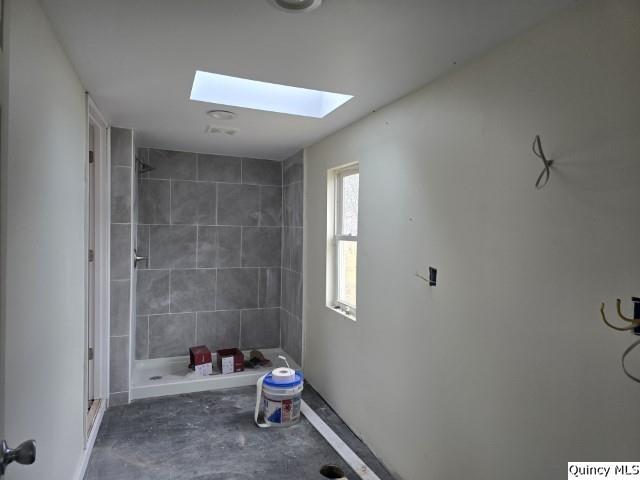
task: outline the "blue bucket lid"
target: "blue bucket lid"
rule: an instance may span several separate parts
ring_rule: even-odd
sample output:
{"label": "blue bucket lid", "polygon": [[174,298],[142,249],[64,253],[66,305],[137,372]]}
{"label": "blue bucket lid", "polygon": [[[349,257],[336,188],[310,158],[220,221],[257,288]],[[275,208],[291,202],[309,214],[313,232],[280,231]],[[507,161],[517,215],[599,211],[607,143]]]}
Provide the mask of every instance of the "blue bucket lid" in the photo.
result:
{"label": "blue bucket lid", "polygon": [[301,371],[295,371],[295,379],[293,382],[285,383],[277,383],[273,381],[273,376],[271,372],[264,378],[263,384],[271,388],[284,388],[282,389],[291,388],[300,385],[303,381],[304,377]]}

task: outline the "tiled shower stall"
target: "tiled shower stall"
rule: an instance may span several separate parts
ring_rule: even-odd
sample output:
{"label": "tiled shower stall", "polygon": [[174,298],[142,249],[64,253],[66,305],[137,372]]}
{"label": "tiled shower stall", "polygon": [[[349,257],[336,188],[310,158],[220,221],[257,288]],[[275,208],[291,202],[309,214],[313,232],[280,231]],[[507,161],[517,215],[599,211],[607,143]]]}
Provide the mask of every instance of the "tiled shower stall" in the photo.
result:
{"label": "tiled shower stall", "polygon": [[[303,153],[299,152],[283,162],[269,160],[173,151],[151,148],[139,148],[136,153],[137,159],[153,169],[138,176],[139,168],[131,168],[134,199],[130,202],[134,243],[138,256],[144,257],[130,278],[115,279],[112,272],[112,297],[123,305],[112,305],[112,336],[115,325],[115,313],[126,311],[124,304],[130,298],[117,293],[133,280],[135,287],[131,300],[134,316],[131,323],[133,341],[121,340],[122,348],[113,348],[118,342],[112,339],[112,378],[121,378],[118,388],[122,390],[129,377],[118,370],[131,368],[136,361],[186,356],[190,346],[204,344],[212,350],[237,347],[243,350],[281,348],[300,365],[302,354],[302,271]],[[128,344],[134,350],[129,361],[128,351],[122,351]],[[116,230],[130,228],[113,224]],[[112,187],[112,198],[119,189]],[[112,208],[112,221],[117,212]]]}
{"label": "tiled shower stall", "polygon": [[303,153],[302,150],[283,163],[283,217],[282,272],[281,321],[281,347],[300,364],[302,355],[302,305],[303,239],[303,182],[304,174]]}
{"label": "tiled shower stall", "polygon": [[224,347],[255,348],[280,347],[280,313],[282,229],[282,166],[280,162],[206,155],[141,148],[138,152],[140,159],[155,169],[139,181],[139,197],[138,254],[148,257],[148,267],[138,270],[137,291],[136,359],[169,357],[184,355],[193,344],[206,344],[213,350]]}
{"label": "tiled shower stall", "polygon": [[135,283],[135,273],[132,260],[133,232],[132,228],[134,207],[133,182],[135,177],[133,135],[131,130],[116,128],[110,128],[111,146],[111,186],[110,265],[110,355],[110,379],[109,384],[111,405],[129,402],[130,373],[132,357],[130,353],[132,347],[131,334],[133,328],[132,321],[132,304],[136,302],[132,293]]}

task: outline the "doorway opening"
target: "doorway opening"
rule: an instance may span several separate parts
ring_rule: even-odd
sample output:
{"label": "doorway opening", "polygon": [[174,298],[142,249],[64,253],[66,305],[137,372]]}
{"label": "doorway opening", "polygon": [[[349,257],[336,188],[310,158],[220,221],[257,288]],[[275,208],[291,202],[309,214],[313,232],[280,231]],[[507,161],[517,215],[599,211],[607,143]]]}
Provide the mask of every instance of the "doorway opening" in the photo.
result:
{"label": "doorway opening", "polygon": [[88,113],[87,134],[86,197],[86,279],[85,364],[85,389],[84,394],[85,416],[85,435],[88,441],[99,419],[106,406],[108,393],[108,335],[109,299],[108,268],[109,236],[108,226],[109,202],[109,187],[108,130],[107,125],[94,103],[87,96]]}
{"label": "doorway opening", "polygon": [[90,120],[89,124],[88,179],[87,183],[88,197],[88,237],[87,266],[87,281],[88,285],[87,294],[87,324],[86,328],[87,334],[86,341],[87,363],[87,396],[86,401],[87,427],[90,432],[96,418],[100,401],[96,394],[95,381],[95,352],[96,346],[95,342],[96,332],[95,290],[96,280],[95,256],[96,246],[95,238],[96,216],[95,212],[96,200],[95,196],[96,182],[95,162],[96,158],[97,130],[96,126]]}

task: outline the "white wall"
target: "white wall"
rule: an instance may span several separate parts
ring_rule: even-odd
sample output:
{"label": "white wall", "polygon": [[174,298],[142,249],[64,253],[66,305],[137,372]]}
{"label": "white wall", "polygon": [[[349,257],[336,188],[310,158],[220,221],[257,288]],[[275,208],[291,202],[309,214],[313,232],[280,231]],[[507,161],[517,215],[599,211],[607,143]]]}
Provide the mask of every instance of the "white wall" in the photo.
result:
{"label": "white wall", "polygon": [[38,458],[35,465],[28,467],[12,465],[8,470],[7,479],[71,479],[83,447],[83,337],[84,331],[85,197],[86,127],[84,90],[36,0],[13,0],[8,3],[9,27],[8,153],[4,171],[7,175],[6,208],[6,303],[3,307],[6,318],[6,401],[5,410],[7,439],[12,446],[33,437],[38,442]]}
{"label": "white wall", "polygon": [[[6,250],[6,232],[5,228],[6,210],[6,189],[7,185],[6,176],[6,162],[4,162],[7,152],[6,143],[7,133],[7,81],[6,74],[7,70],[6,65],[8,59],[6,43],[6,27],[3,32],[2,37],[4,47],[0,52],[0,438],[4,438],[5,431],[4,412],[4,394],[5,350],[4,346],[5,332],[5,311],[1,306],[5,304],[6,296],[6,292],[4,288],[5,278],[4,280]],[[5,23],[6,21],[6,9],[5,11]]]}
{"label": "white wall", "polygon": [[[441,79],[309,148],[306,153],[305,280],[306,376],[401,480],[472,478],[476,480],[563,478],[567,460],[636,460],[640,445],[640,386],[624,377],[619,364],[622,351],[634,338],[606,328],[599,318],[599,302],[607,301],[611,317],[614,298],[640,294],[640,28],[640,3],[635,0],[593,0],[584,2]],[[357,322],[352,322],[325,308],[326,169],[357,160],[360,164],[360,227]],[[557,161],[549,185],[540,192],[532,187],[542,165],[529,149],[536,133],[541,134],[546,152]],[[413,275],[431,264],[439,268],[439,285],[431,289]],[[640,357],[631,361],[640,374]]]}

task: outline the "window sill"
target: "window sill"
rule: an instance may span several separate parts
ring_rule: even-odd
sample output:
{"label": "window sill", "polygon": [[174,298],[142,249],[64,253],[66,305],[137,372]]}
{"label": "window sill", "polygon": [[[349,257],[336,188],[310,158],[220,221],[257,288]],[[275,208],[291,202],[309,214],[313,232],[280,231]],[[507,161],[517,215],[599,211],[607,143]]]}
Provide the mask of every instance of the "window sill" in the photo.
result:
{"label": "window sill", "polygon": [[350,313],[346,313],[343,309],[339,307],[335,307],[330,305],[326,305],[326,309],[327,308],[333,312],[343,317],[345,317],[353,321],[354,322],[356,322],[356,316]]}

